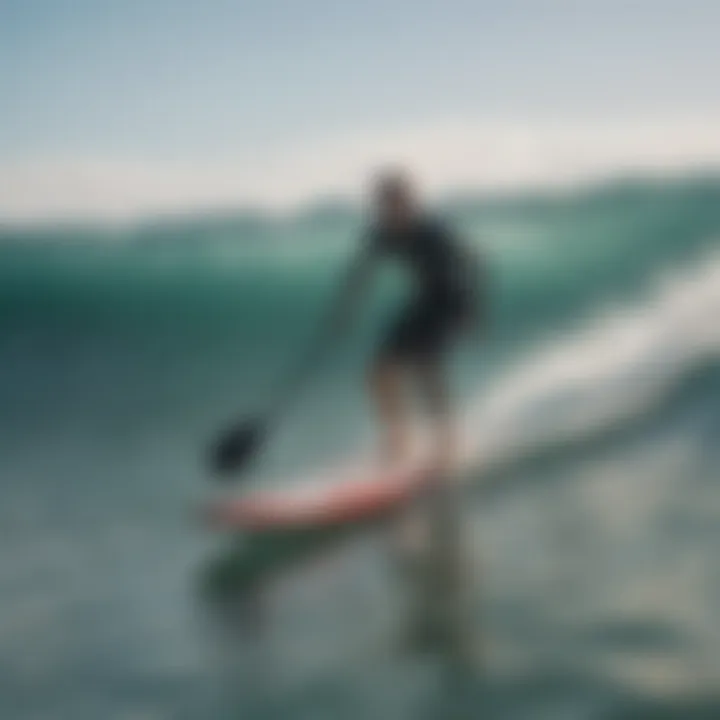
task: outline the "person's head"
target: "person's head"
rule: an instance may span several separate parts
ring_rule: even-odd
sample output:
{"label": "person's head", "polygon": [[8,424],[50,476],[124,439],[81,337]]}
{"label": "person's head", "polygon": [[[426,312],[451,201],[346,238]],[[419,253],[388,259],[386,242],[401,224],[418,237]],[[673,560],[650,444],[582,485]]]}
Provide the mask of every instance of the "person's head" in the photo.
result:
{"label": "person's head", "polygon": [[383,225],[395,228],[400,228],[409,223],[417,212],[417,200],[415,188],[407,173],[397,170],[381,172],[374,179],[372,187],[372,197],[375,213],[379,222]]}

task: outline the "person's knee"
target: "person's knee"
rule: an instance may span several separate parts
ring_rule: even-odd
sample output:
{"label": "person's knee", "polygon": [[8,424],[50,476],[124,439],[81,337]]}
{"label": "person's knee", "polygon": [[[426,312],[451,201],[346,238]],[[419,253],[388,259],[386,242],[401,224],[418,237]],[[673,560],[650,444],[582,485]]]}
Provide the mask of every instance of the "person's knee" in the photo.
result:
{"label": "person's knee", "polygon": [[394,389],[398,373],[395,364],[386,360],[378,360],[371,365],[367,374],[367,378],[368,384],[375,394],[386,394]]}
{"label": "person's knee", "polygon": [[402,412],[403,399],[402,384],[402,370],[395,363],[385,362],[378,362],[371,367],[368,374],[368,380],[370,387],[370,391],[378,410],[386,419],[394,418]]}

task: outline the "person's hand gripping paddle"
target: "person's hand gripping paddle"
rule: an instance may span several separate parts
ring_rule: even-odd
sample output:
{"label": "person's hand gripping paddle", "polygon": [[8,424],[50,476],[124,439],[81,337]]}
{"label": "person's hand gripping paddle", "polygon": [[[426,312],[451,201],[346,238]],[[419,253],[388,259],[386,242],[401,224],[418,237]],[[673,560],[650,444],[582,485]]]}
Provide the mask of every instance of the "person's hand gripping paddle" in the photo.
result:
{"label": "person's hand gripping paddle", "polygon": [[265,443],[267,436],[267,419],[262,416],[244,420],[231,427],[220,436],[211,449],[210,463],[213,472],[226,478],[231,471],[243,471],[259,453]]}
{"label": "person's hand gripping paddle", "polygon": [[231,473],[236,474],[246,469],[263,448],[273,427],[312,374],[317,373],[348,323],[350,317],[366,284],[373,266],[373,256],[363,252],[352,263],[341,286],[339,295],[331,307],[330,314],[310,351],[289,377],[269,409],[262,415],[237,422],[224,432],[212,446],[210,452],[210,465],[213,472],[228,479]]}
{"label": "person's hand gripping paddle", "polygon": [[272,431],[313,372],[317,370],[325,343],[317,345],[295,369],[281,388],[274,401],[264,413],[237,421],[224,431],[210,447],[209,460],[210,470],[220,478],[228,480],[234,479],[249,467],[265,446]]}

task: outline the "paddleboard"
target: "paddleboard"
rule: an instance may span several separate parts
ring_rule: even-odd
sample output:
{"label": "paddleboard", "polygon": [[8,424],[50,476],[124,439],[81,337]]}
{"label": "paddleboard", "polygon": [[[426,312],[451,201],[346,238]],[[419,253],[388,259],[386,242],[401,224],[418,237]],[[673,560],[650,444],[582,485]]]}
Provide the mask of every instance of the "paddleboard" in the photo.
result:
{"label": "paddleboard", "polygon": [[212,528],[220,530],[254,532],[289,531],[359,523],[381,517],[403,507],[432,479],[427,467],[417,464],[389,470],[368,468],[361,470],[327,473],[325,477],[288,487],[254,491],[242,496],[212,501],[205,509],[205,520]]}

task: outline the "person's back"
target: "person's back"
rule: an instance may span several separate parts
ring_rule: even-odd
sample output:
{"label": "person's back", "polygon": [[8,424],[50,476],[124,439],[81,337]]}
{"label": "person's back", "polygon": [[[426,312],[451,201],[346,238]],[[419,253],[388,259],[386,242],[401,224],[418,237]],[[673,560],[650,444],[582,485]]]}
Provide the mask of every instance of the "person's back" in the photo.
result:
{"label": "person's back", "polygon": [[471,303],[469,279],[465,263],[467,254],[447,226],[435,218],[424,215],[416,218],[405,228],[392,230],[377,225],[371,232],[371,243],[376,252],[398,259],[410,269],[416,281],[418,293],[424,297],[433,297],[443,301],[453,300],[459,303]]}

